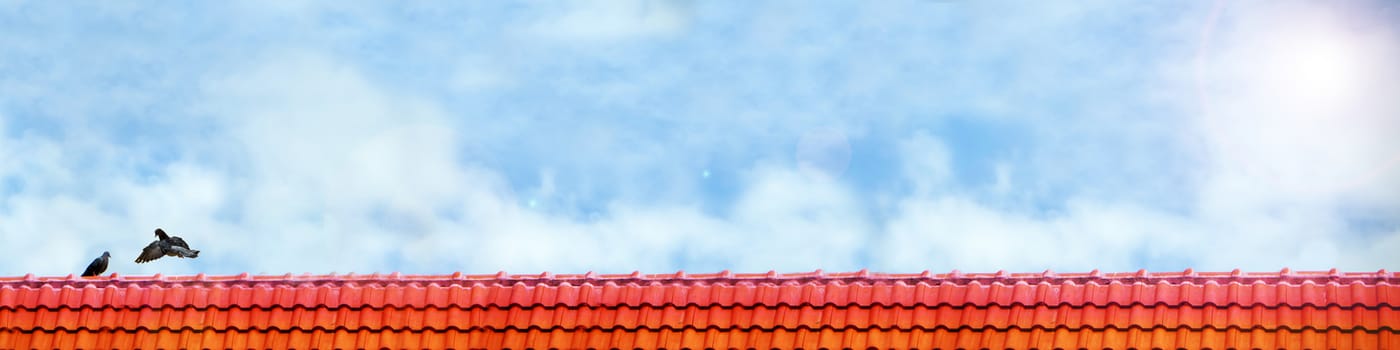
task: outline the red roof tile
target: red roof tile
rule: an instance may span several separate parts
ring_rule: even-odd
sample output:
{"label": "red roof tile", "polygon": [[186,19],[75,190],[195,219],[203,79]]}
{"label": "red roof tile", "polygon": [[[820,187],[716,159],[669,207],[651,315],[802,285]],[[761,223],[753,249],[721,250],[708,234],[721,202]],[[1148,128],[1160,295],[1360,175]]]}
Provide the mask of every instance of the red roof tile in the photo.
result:
{"label": "red roof tile", "polygon": [[202,281],[157,278],[0,280],[0,306],[18,304],[39,307],[113,306],[118,307],[162,306],[232,307],[313,306],[381,307],[512,306],[842,306],[1090,306],[1129,305],[1206,306],[1388,306],[1400,297],[1400,285],[1390,284],[1396,278],[1299,279],[1268,282],[1259,279],[1125,280],[1019,280],[1013,281],[936,279],[917,280],[895,279],[825,280],[772,279],[767,280],[695,279],[680,281],[654,280],[568,280],[368,279],[338,279],[319,277],[289,277],[283,280],[233,279]]}
{"label": "red roof tile", "polygon": [[1323,272],[1197,273],[1189,270],[1181,273],[981,274],[940,274],[820,273],[608,275],[378,275],[186,276],[20,277],[0,278],[0,349],[72,347],[262,348],[273,347],[322,348],[635,348],[1048,348],[1325,348],[1400,349],[1400,274]]}
{"label": "red roof tile", "polygon": [[51,349],[55,348],[236,349],[382,349],[501,349],[870,349],[1292,349],[1400,349],[1400,335],[1393,332],[1347,332],[1336,330],[1321,331],[1275,332],[1260,330],[1218,330],[1184,331],[1159,328],[1137,329],[1074,330],[1066,328],[1037,329],[992,331],[956,330],[870,330],[866,331],[808,330],[721,330],[671,329],[627,331],[589,330],[524,330],[448,332],[416,331],[288,331],[268,332],[178,331],[42,332],[0,331],[0,342],[10,348]]}
{"label": "red roof tile", "polygon": [[683,308],[669,307],[608,308],[594,307],[562,308],[382,308],[232,308],[82,309],[21,309],[0,311],[0,329],[23,328],[46,331],[105,330],[228,330],[239,331],[334,330],[420,330],[593,329],[623,330],[640,329],[822,329],[855,330],[878,329],[1020,329],[1065,327],[1101,330],[1110,328],[1229,329],[1284,331],[1339,329],[1348,331],[1393,330],[1400,322],[1400,311],[1393,308],[1287,308],[1259,311],[1240,307],[1175,309],[1170,307],[1101,307],[1088,308],[1056,307],[1025,308],[1020,306],[981,308],[942,307],[874,308],[809,307],[711,308],[692,306]]}

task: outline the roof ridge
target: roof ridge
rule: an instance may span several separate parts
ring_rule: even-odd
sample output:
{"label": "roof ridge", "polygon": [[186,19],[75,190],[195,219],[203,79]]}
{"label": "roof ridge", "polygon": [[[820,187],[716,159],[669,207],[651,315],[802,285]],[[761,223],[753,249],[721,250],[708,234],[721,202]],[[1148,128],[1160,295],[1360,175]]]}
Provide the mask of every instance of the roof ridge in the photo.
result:
{"label": "roof ridge", "polygon": [[1275,272],[1242,272],[1239,268],[1228,272],[1197,272],[1192,269],[1174,272],[1151,272],[1145,271],[1104,273],[1097,270],[1079,273],[1058,273],[1048,270],[1038,273],[1008,273],[1004,270],[988,273],[964,273],[957,270],[935,274],[927,270],[920,273],[890,273],[861,271],[829,273],[819,269],[812,272],[780,273],[771,270],[765,273],[731,273],[728,269],[714,273],[688,274],[683,270],[666,274],[644,274],[638,271],[627,274],[601,274],[594,272],[579,274],[557,274],[546,272],[535,274],[507,274],[504,270],[493,274],[404,274],[397,272],[386,274],[309,274],[253,275],[246,273],[234,275],[169,275],[157,274],[148,276],[111,274],[94,278],[73,275],[40,277],[33,274],[14,277],[0,277],[0,284],[27,284],[37,282],[95,281],[107,280],[125,282],[315,282],[330,281],[424,283],[438,281],[488,282],[595,281],[638,281],[653,282],[717,281],[740,282],[868,281],[918,281],[968,283],[975,281],[990,281],[1038,283],[1042,281],[1120,281],[1124,282],[1247,281],[1281,282],[1326,281],[1383,281],[1392,282],[1400,280],[1400,272],[1393,273],[1383,269],[1373,272],[1342,272],[1335,268],[1327,271],[1295,271],[1285,268]]}

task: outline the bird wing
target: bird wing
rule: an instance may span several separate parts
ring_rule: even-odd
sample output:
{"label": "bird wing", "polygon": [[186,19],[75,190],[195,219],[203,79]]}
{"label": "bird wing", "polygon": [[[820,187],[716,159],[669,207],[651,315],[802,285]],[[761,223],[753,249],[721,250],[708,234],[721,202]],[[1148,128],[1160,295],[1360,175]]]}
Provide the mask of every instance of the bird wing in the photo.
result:
{"label": "bird wing", "polygon": [[106,269],[107,262],[103,258],[99,257],[91,262],[81,276],[96,276],[104,272]]}
{"label": "bird wing", "polygon": [[160,240],[165,240],[169,239],[169,237],[162,229],[158,228],[155,229],[155,234],[158,238]]}
{"label": "bird wing", "polygon": [[186,249],[190,249],[186,242],[180,237],[176,236],[173,236],[169,238],[170,245],[175,246],[182,247]]}
{"label": "bird wing", "polygon": [[150,243],[147,247],[144,248],[142,252],[135,261],[137,263],[142,263],[158,259],[165,254],[159,245],[159,241]]}

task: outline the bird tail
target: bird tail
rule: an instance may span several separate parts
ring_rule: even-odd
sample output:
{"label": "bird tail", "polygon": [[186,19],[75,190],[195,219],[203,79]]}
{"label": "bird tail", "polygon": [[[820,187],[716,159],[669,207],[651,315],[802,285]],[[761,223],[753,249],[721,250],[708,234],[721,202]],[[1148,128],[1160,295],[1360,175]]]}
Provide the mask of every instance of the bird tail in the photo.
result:
{"label": "bird tail", "polygon": [[172,247],[172,249],[179,257],[184,258],[197,258],[200,251],[198,250],[188,249],[177,246]]}

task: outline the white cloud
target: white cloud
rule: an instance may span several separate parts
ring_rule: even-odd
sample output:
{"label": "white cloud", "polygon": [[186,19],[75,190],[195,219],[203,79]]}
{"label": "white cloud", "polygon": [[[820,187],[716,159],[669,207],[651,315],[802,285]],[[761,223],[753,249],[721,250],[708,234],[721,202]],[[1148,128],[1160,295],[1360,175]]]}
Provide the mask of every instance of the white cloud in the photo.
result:
{"label": "white cloud", "polygon": [[[259,249],[259,257],[246,262],[255,270],[304,269],[313,271],[374,269],[401,258],[406,269],[436,270],[448,265],[469,269],[528,271],[575,269],[618,271],[676,268],[680,264],[751,269],[857,268],[857,255],[864,247],[862,235],[871,230],[849,191],[825,173],[760,166],[747,175],[744,192],[727,214],[719,218],[701,213],[696,206],[659,203],[616,202],[594,218],[580,218],[526,205],[529,198],[547,199],[556,193],[552,172],[545,171],[535,193],[514,194],[493,170],[462,163],[457,152],[472,129],[453,128],[432,105],[379,91],[353,70],[320,56],[301,53],[276,57],[208,85],[213,107],[231,130],[230,140],[250,177],[241,185],[243,222],[209,244],[232,250]],[[255,242],[278,241],[277,247],[257,247]]]}
{"label": "white cloud", "polygon": [[[878,150],[852,148],[846,139],[902,137],[907,121],[900,117],[839,120],[841,137],[811,136],[803,147],[800,130],[841,114],[841,104],[778,108],[732,104],[731,95],[686,92],[707,109],[695,122],[668,115],[648,122],[694,131],[669,133],[629,126],[632,120],[573,123],[570,107],[507,116],[461,115],[430,94],[388,83],[360,63],[318,51],[262,51],[248,60],[206,72],[188,113],[214,117],[209,129],[174,139],[175,156],[159,161],[74,123],[55,135],[15,131],[10,119],[0,118],[0,179],[20,178],[23,188],[0,199],[0,253],[17,262],[0,266],[0,274],[75,272],[104,249],[115,253],[114,273],[446,272],[539,272],[713,270],[755,271],[852,270],[867,267],[890,271],[961,269],[965,271],[1132,270],[1145,266],[1191,266],[1203,270],[1303,268],[1367,270],[1396,267],[1400,232],[1391,227],[1353,229],[1349,216],[1358,211],[1391,220],[1400,208],[1396,168],[1397,101],[1383,94],[1397,89],[1397,41],[1379,34],[1362,35],[1332,20],[1302,21],[1310,33],[1330,33],[1346,40],[1283,40],[1265,23],[1328,11],[1238,12],[1212,51],[1211,113],[1196,119],[1141,120],[1109,117],[1140,102],[1078,101],[1086,115],[1059,116],[1036,105],[1050,83],[1075,81],[1074,64],[1095,63],[1082,47],[1065,48],[1056,58],[1011,64],[1011,70],[1034,73],[1006,85],[960,86],[970,78],[950,78],[973,102],[960,108],[991,115],[1045,130],[1026,147],[1051,149],[986,160],[993,168],[984,187],[961,187],[954,156],[982,156],[931,134],[916,132],[894,142],[893,179],[913,186],[910,192],[862,193],[839,171]],[[583,5],[547,17],[532,29],[549,38],[585,43],[664,37],[688,31],[689,10],[680,2],[609,2]],[[1155,183],[1180,173],[1197,180],[1176,188],[1154,189],[1165,197],[1199,198],[1181,208],[1136,199],[1072,192],[1051,203],[1033,203],[1022,194],[1063,189],[1051,177],[1065,177],[1093,192],[1101,182]],[[1203,140],[1202,168],[1168,169],[1151,159],[1125,164],[1119,159],[1176,152],[1095,150],[1114,143],[1085,137]],[[734,187],[718,208],[707,208],[679,174],[694,175],[712,147],[751,157],[717,174]],[[475,58],[443,77],[459,94],[532,84]],[[130,263],[156,225],[167,228],[203,251],[201,259]],[[1074,34],[1084,11],[1069,9],[1037,27],[990,34],[1002,41],[1039,43]],[[515,164],[539,179],[511,179],[505,166],[478,161],[472,156],[532,147],[567,160],[552,164]],[[902,87],[898,66],[871,55],[877,78],[850,78],[856,96],[877,97]],[[621,100],[693,75],[682,64],[644,84],[620,79],[598,97]],[[1282,73],[1298,63],[1319,62],[1323,72],[1299,78],[1345,92],[1315,98]],[[1095,92],[1141,72],[1110,71],[1066,89]],[[1269,62],[1307,43],[1323,43],[1333,56]],[[579,186],[633,186],[608,195],[580,210]],[[1325,73],[1330,61],[1369,66],[1371,74]],[[1144,178],[1117,179],[1095,172],[1116,167],[1141,167]],[[980,52],[1055,45],[1001,43],[967,50]],[[843,46],[804,51],[812,61],[834,58]],[[757,81],[769,78],[737,66],[732,74]],[[815,98],[826,85],[813,83],[799,99]],[[1181,66],[1187,55],[1167,56],[1160,66]],[[754,98],[787,104],[793,96],[772,94]],[[556,118],[534,125],[508,118]],[[529,139],[532,125],[555,127]],[[587,79],[571,89],[599,88]],[[786,162],[796,148],[798,166]]]}
{"label": "white cloud", "polygon": [[981,202],[964,194],[923,194],[905,197],[886,224],[886,234],[877,247],[882,254],[874,259],[873,264],[887,270],[906,270],[915,266],[937,270],[960,269],[964,271],[1038,271],[1049,268],[1061,271],[1086,271],[1091,269],[1118,270],[1134,269],[1143,263],[1142,259],[1157,256],[1201,256],[1199,243],[1207,241],[1206,236],[1184,219],[1128,203],[1107,203],[1090,200],[1072,199],[1063,212],[1039,213],[1003,208]]}
{"label": "white cloud", "polygon": [[[1069,198],[1063,210],[1041,211],[977,197],[964,191],[920,190],[903,197],[884,225],[884,233],[874,246],[873,266],[886,270],[920,269],[978,271],[998,270],[1037,271],[1049,268],[1060,271],[1113,270],[1135,270],[1147,264],[1204,270],[1227,270],[1239,268],[1264,272],[1281,268],[1371,270],[1400,263],[1389,250],[1400,236],[1395,232],[1372,233],[1356,232],[1348,228],[1343,209],[1333,202],[1299,201],[1307,205],[1282,206],[1249,202],[1252,198],[1240,199],[1241,205],[1225,211],[1206,202],[1185,212],[1175,212],[1145,204],[1080,197]],[[904,141],[903,163],[912,168],[949,169],[920,149],[937,149],[938,139],[918,133]],[[1254,193],[1234,189],[1223,189],[1208,183],[1194,189],[1207,198]],[[933,187],[925,178],[930,171],[906,171],[905,179],[921,188]],[[1008,182],[998,181],[997,192],[1020,191]]]}
{"label": "white cloud", "polygon": [[[1400,103],[1389,93],[1400,88],[1400,51],[1400,39],[1394,31],[1376,30],[1379,20],[1335,4],[1292,4],[1284,6],[1228,12],[1215,34],[1215,44],[1204,54],[1206,113],[1195,121],[1196,131],[1207,141],[1212,168],[1206,171],[1209,185],[1204,205],[1219,210],[1237,210],[1239,206],[1267,207],[1320,205],[1326,207],[1352,202],[1385,207],[1392,213],[1400,214],[1400,170],[1392,166],[1400,156],[1400,139],[1393,136],[1400,127]],[[1290,23],[1283,29],[1276,23]]]}
{"label": "white cloud", "polygon": [[486,197],[468,208],[465,219],[452,229],[425,236],[404,250],[425,253],[418,263],[424,268],[445,265],[473,266],[490,270],[530,271],[591,270],[622,272],[637,270],[672,270],[683,264],[699,268],[747,270],[809,270],[817,268],[851,269],[858,266],[857,253],[864,248],[862,235],[869,231],[845,190],[820,173],[806,173],[765,168],[755,171],[749,188],[727,216],[711,217],[690,206],[659,206],[643,203],[614,203],[596,220],[575,219],[532,210],[505,197]]}
{"label": "white cloud", "polygon": [[[889,242],[887,247],[905,252],[891,257],[952,256],[950,264],[992,262],[980,266],[1122,266],[1147,262],[1210,269],[1344,268],[1357,269],[1394,268],[1400,259],[1370,246],[1387,246],[1397,240],[1392,225],[1400,210],[1400,142],[1393,132],[1400,129],[1400,102],[1386,94],[1400,85],[1400,45],[1392,26],[1358,8],[1335,4],[1292,3],[1287,6],[1231,9],[1217,26],[1210,52],[1205,52],[1208,114],[1166,120],[1165,127],[1147,127],[1137,116],[1109,118],[1118,101],[1102,101],[1090,105],[1085,115],[1038,126],[1052,136],[1069,129],[1079,136],[1036,143],[1037,148],[1071,151],[1031,153],[1032,167],[1014,167],[1019,172],[1035,172],[1023,182],[996,186],[998,192],[1017,192],[1059,174],[1070,173],[1090,193],[1070,193],[1063,210],[1042,213],[975,198],[950,195],[920,195],[906,199],[888,225],[893,242],[922,239],[927,245],[911,247]],[[1087,156],[1103,168],[1139,166],[1151,171],[1133,172],[1147,177],[1131,179],[1149,186],[1178,173],[1188,179],[1179,190],[1161,189],[1166,198],[1195,198],[1181,207],[1109,198],[1092,193],[1095,182],[1118,182],[1072,161]],[[1121,150],[1088,148],[1103,141],[1083,136],[1100,132],[1156,137],[1204,147],[1199,159],[1185,162],[1143,162],[1104,156]],[[1187,55],[1165,54],[1156,64],[1170,74],[1191,63]],[[1145,84],[1163,91],[1191,91],[1192,82],[1175,85],[1168,78],[1163,86]],[[1051,81],[1083,81],[1065,73],[1043,76]],[[1355,220],[1384,222],[1380,228],[1356,228]],[[1057,84],[1034,80],[1021,86],[1039,89]],[[1195,35],[1196,26],[1164,29]],[[1193,112],[1199,105],[1168,106]],[[1096,240],[1076,241],[1085,232]],[[994,250],[997,240],[1012,246]],[[917,158],[905,157],[904,164],[917,164]],[[1130,82],[1147,79],[1140,71]],[[1197,164],[1202,166],[1182,169],[1172,166]],[[1120,249],[1140,250],[1122,256]],[[1053,252],[1074,252],[1068,258]],[[1086,253],[1095,258],[1075,260]]]}
{"label": "white cloud", "polygon": [[1400,89],[1400,52],[1400,40],[1394,30],[1381,30],[1385,20],[1340,4],[1291,3],[1278,6],[1227,11],[1213,37],[1213,44],[1203,53],[1205,110],[1188,131],[1202,137],[1207,148],[1207,167],[1200,170],[1198,214],[1203,221],[1217,223],[1217,239],[1229,246],[1250,246],[1256,260],[1288,262],[1314,267],[1394,268],[1400,261],[1394,254],[1380,253],[1373,247],[1397,240],[1394,230],[1354,229],[1350,221],[1400,216],[1400,170],[1394,166],[1400,157],[1400,138],[1394,137],[1394,130],[1400,130],[1400,104],[1388,92]]}
{"label": "white cloud", "polygon": [[856,254],[864,249],[866,235],[872,230],[864,214],[847,188],[825,173],[818,171],[791,171],[761,167],[756,169],[747,182],[747,189],[734,205],[731,219],[738,228],[735,232],[715,235],[724,240],[728,257],[734,264],[747,270],[768,268],[792,270],[829,269],[849,269],[857,266]]}
{"label": "white cloud", "polygon": [[[455,228],[452,222],[444,222],[443,215],[491,194],[500,185],[493,175],[459,165],[460,134],[432,104],[378,90],[354,69],[318,54],[299,52],[273,56],[225,79],[214,79],[206,88],[213,108],[230,130],[229,140],[235,155],[242,155],[248,177],[242,191],[243,230],[277,236],[280,246],[265,250],[261,259],[253,262],[258,269],[284,269],[291,265],[318,271],[342,269],[361,271],[376,269],[412,252],[395,249],[416,235],[428,235]],[[226,241],[233,247],[250,248],[259,239],[240,238]]]}

